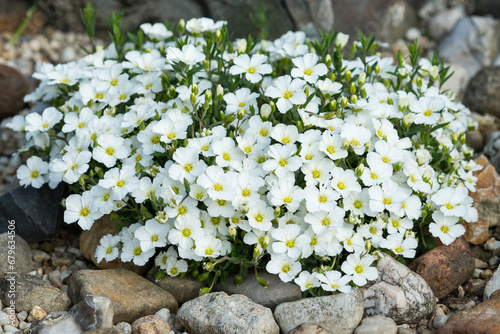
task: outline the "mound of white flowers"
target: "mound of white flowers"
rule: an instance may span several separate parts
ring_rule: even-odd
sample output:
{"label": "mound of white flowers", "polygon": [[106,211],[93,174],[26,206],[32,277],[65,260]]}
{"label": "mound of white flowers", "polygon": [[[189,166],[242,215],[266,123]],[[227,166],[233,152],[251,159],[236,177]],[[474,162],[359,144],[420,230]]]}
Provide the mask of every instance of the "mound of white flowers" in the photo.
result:
{"label": "mound of white flowers", "polygon": [[107,47],[74,62],[56,65],[42,64],[35,76],[41,82],[37,90],[26,97],[26,101],[43,101],[52,105],[42,112],[15,117],[8,126],[25,133],[29,143],[25,149],[35,154],[16,173],[22,185],[38,188],[45,183],[54,188],[61,182],[69,184],[72,193],[65,201],[64,220],[90,230],[95,220],[109,213],[124,224],[118,234],[105,236],[95,254],[99,260],[119,259],[144,266],[152,257],[163,273],[174,276],[189,272],[201,280],[208,280],[210,290],[216,280],[224,280],[229,273],[236,273],[236,284],[253,268],[262,268],[311,292],[347,291],[377,277],[374,252],[381,249],[401,259],[414,257],[418,248],[422,250],[437,237],[447,245],[465,232],[460,220],[475,221],[478,217],[467,191],[474,191],[476,179],[472,173],[481,167],[469,160],[472,150],[465,145],[465,131],[475,126],[466,107],[439,91],[448,71],[436,58],[418,60],[417,44],[410,46],[410,57],[395,62],[374,53],[375,39],[363,37],[346,53],[347,35],[326,33],[322,41],[308,41],[303,32],[288,32],[276,41],[229,40],[225,22],[205,18],[193,19],[170,32],[164,24],[143,24],[133,43],[124,43],[123,48]]}

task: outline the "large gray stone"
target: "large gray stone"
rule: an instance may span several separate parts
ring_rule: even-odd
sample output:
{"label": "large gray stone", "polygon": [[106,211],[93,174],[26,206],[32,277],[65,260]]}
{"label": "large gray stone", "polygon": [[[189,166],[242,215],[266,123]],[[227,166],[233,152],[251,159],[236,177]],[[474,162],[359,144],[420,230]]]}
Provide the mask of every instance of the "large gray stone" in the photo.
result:
{"label": "large gray stone", "polygon": [[237,286],[233,283],[234,276],[229,276],[226,280],[226,285],[218,284],[214,287],[214,291],[224,291],[230,295],[235,294],[242,294],[248,297],[256,303],[274,310],[276,306],[282,303],[297,300],[302,297],[302,293],[298,285],[291,283],[286,283],[281,280],[278,275],[274,275],[264,271],[260,271],[258,275],[268,281],[269,286],[264,288],[257,281],[255,275],[251,275],[243,280],[242,284]]}
{"label": "large gray stone", "polygon": [[363,314],[363,298],[361,292],[355,287],[349,294],[341,293],[333,295],[318,297],[306,298],[296,301],[283,303],[277,306],[274,312],[274,316],[280,327],[282,333],[287,333],[299,325],[306,322],[314,323],[333,333],[337,333],[341,334],[348,333],[352,333],[361,321]]}
{"label": "large gray stone", "polygon": [[500,67],[485,67],[474,76],[470,81],[464,94],[463,103],[471,110],[484,114],[490,114],[500,118]]}
{"label": "large gray stone", "polygon": [[414,323],[433,312],[435,304],[435,298],[431,289],[424,279],[404,265],[394,259],[385,253],[379,252],[381,257],[377,262],[376,267],[379,272],[379,276],[373,285],[363,290],[364,304],[365,312],[367,316],[380,315],[391,318],[398,324],[409,324]]}
{"label": "large gray stone", "polygon": [[500,40],[500,27],[497,20],[490,17],[469,16],[461,19],[457,22],[450,34],[443,39],[438,48],[438,55],[444,58],[446,62],[459,64],[467,70],[471,77],[478,73],[482,67],[492,65],[499,50]]}
{"label": "large gray stone", "polygon": [[[28,244],[19,235],[11,233],[10,236],[8,232],[0,234],[0,281],[9,273],[25,274],[31,270],[30,265],[30,249]],[[16,233],[16,230],[12,231]]]}
{"label": "large gray stone", "polygon": [[114,308],[114,315],[113,319],[114,323],[123,322],[127,322],[131,323],[141,317],[152,314],[163,308],[168,308],[171,312],[176,313],[179,305],[172,295],[148,280],[130,271],[122,269],[108,269],[106,270],[81,270],[72,275],[68,288],[68,295],[75,304],[84,299],[87,294],[107,297],[112,301]]}
{"label": "large gray stone", "polygon": [[8,221],[13,220],[16,222],[16,233],[28,242],[37,242],[53,238],[56,234],[59,221],[62,219],[62,210],[60,206],[65,187],[61,185],[55,189],[51,189],[46,185],[38,189],[30,187],[24,188],[14,183],[0,191],[0,233],[8,231]]}
{"label": "large gray stone", "polygon": [[247,297],[243,295],[235,295],[229,296],[223,292],[214,292],[197,298],[187,302],[182,305],[177,314],[177,319],[184,327],[186,331],[192,334],[214,334],[235,333],[262,334],[271,333],[275,334],[279,333],[279,328],[274,319],[271,310],[253,302]]}
{"label": "large gray stone", "polygon": [[374,333],[383,334],[395,334],[398,332],[398,328],[395,322],[391,319],[386,317],[380,316],[374,316],[368,317],[363,319],[361,323],[354,332],[354,334],[370,334]]}
{"label": "large gray stone", "polygon": [[484,291],[484,300],[489,300],[491,295],[495,292],[495,291],[500,290],[500,271],[497,267],[493,275],[487,283],[485,288]]}
{"label": "large gray stone", "polygon": [[114,307],[110,299],[106,297],[91,295],[85,296],[84,300],[73,306],[69,312],[81,326],[82,330],[87,331],[102,328],[109,328],[113,326]]}
{"label": "large gray stone", "polygon": [[[71,301],[66,293],[56,288],[51,286],[49,282],[28,274],[20,274],[13,276],[10,275],[4,278],[1,288],[1,298],[4,305],[11,305],[11,300],[15,300],[15,308],[17,312],[25,311],[28,312],[35,306],[40,306],[46,313],[61,311],[65,311],[69,309],[71,305]],[[15,284],[15,298],[9,295],[13,290]]]}

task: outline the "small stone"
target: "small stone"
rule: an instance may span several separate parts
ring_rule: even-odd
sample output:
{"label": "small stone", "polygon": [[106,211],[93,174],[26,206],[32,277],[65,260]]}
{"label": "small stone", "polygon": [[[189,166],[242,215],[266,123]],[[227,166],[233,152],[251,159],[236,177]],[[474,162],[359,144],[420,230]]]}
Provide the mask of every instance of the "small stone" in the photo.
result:
{"label": "small stone", "polygon": [[488,269],[481,271],[480,277],[481,279],[486,280],[491,277],[493,276],[493,272],[489,269]]}
{"label": "small stone", "polygon": [[396,334],[398,330],[396,323],[390,318],[385,317],[381,316],[374,316],[368,317],[363,319],[361,323],[354,332],[354,334],[366,334],[377,333],[392,334]]}
{"label": "small stone", "polygon": [[54,270],[54,271],[49,273],[48,276],[49,279],[55,287],[59,288],[63,285],[62,282],[61,278],[61,274],[59,270]]}
{"label": "small stone", "polygon": [[329,331],[323,328],[323,327],[312,323],[306,322],[296,327],[287,334],[331,334],[333,333]]}
{"label": "small stone", "polygon": [[414,330],[407,328],[403,328],[405,327],[398,326],[398,329],[397,334],[416,334],[418,333]]}
{"label": "small stone", "polygon": [[167,333],[173,330],[172,326],[165,320],[158,316],[154,315],[149,315],[151,316],[146,316],[138,319],[132,323],[132,334],[160,334]]}
{"label": "small stone", "polygon": [[17,318],[21,321],[27,320],[26,319],[28,315],[28,312],[24,311],[22,311],[17,314]]}
{"label": "small stone", "polygon": [[9,324],[11,320],[10,319],[8,314],[4,312],[0,312],[0,326],[3,326]]}
{"label": "small stone", "polygon": [[[16,286],[15,305],[16,311],[28,311],[37,305],[47,312],[62,311],[69,309],[71,302],[67,294],[56,288],[51,286],[49,282],[27,274],[18,275],[14,278]],[[3,303],[10,305],[11,298],[9,298],[8,293],[11,286],[11,281],[6,277],[3,281],[1,290]]]}
{"label": "small stone", "polygon": [[498,249],[500,249],[500,241],[499,241],[494,238],[490,238],[484,245],[484,248],[489,251],[494,252]]}
{"label": "small stone", "polygon": [[158,316],[166,321],[170,321],[169,320],[171,316],[170,310],[167,308],[163,308],[155,313],[156,316]]}
{"label": "small stone", "polygon": [[500,258],[497,256],[495,255],[491,257],[488,263],[491,267],[494,267],[498,265],[499,263]]}
{"label": "small stone", "polygon": [[436,333],[438,334],[465,333],[474,333],[478,332],[485,333],[498,333],[498,329],[500,328],[500,299],[495,299],[493,300],[486,301],[468,310],[465,310],[459,313],[455,313],[451,315],[445,325],[439,328]]}
{"label": "small stone", "polygon": [[435,298],[431,289],[425,280],[420,276],[412,271],[407,267],[394,259],[390,256],[384,253],[379,253],[380,258],[377,262],[376,267],[379,273],[379,277],[373,285],[363,290],[365,314],[369,316],[376,315],[380,315],[388,317],[394,320],[398,324],[406,324],[417,323],[419,320],[433,312],[435,304]]}
{"label": "small stone", "polygon": [[68,266],[72,265],[71,264],[71,260],[65,257],[61,257],[61,258],[54,259],[52,262],[53,265],[57,267]]}
{"label": "small stone", "polygon": [[467,281],[473,274],[475,262],[469,246],[462,238],[459,238],[451,244],[447,246],[443,245],[435,248],[414,260],[409,267],[424,278],[431,288],[437,298],[443,298],[460,285]]}
{"label": "small stone", "polygon": [[475,268],[480,269],[484,269],[488,268],[488,264],[485,262],[479,259],[476,258],[474,259],[475,263]]}
{"label": "small stone", "polygon": [[359,289],[354,288],[351,292],[319,297],[304,298],[296,301],[283,303],[277,306],[274,312],[274,316],[283,333],[286,333],[304,322],[308,322],[316,324],[333,333],[352,333],[361,321],[363,314],[363,298]]}
{"label": "small stone", "polygon": [[437,315],[433,320],[433,325],[435,329],[442,327],[447,321],[449,317],[449,315]]}
{"label": "small stone", "polygon": [[10,325],[7,325],[3,326],[3,328],[6,333],[14,333],[18,332],[18,328],[15,327]]}
{"label": "small stone", "polygon": [[[23,274],[27,273],[31,270],[30,263],[30,249],[28,243],[22,238],[16,234],[12,241],[12,236],[9,236],[8,232],[1,234],[0,235],[0,283],[9,272],[14,272],[19,274]],[[9,245],[13,244],[15,245],[15,263],[13,268],[10,267],[8,257]],[[1,195],[0,197],[0,207],[1,205]],[[8,225],[6,223],[4,224],[2,221],[2,225]],[[13,225],[17,228],[17,224]],[[1,218],[1,212],[0,214],[0,220]]]}
{"label": "small stone", "polygon": [[495,291],[500,290],[500,269],[497,268],[493,274],[491,278],[487,283],[484,292],[484,300],[489,300],[491,296]]}
{"label": "small stone", "polygon": [[34,321],[43,319],[47,314],[42,308],[38,306],[34,306],[29,313],[27,320],[30,323]]}
{"label": "small stone", "polygon": [[468,281],[472,284],[472,286],[476,288],[484,286],[484,280],[480,279],[476,279],[472,278]]}
{"label": "small stone", "polygon": [[[272,314],[271,310],[253,302],[247,297],[243,295],[235,295],[229,296],[223,292],[214,292],[199,297],[184,303],[177,313],[177,319],[189,334],[243,333],[254,334],[278,333],[279,328]],[[295,326],[289,328],[290,331]],[[282,331],[289,332],[285,331],[282,327]]]}
{"label": "small stone", "polygon": [[406,31],[405,38],[410,41],[413,41],[421,38],[421,33],[419,29],[415,27],[411,27]]}
{"label": "small stone", "polygon": [[108,328],[113,326],[114,307],[110,299],[102,296],[95,296],[90,294],[85,296],[84,300],[73,306],[69,312],[80,325],[84,331],[92,330],[100,328]]}
{"label": "small stone", "polygon": [[483,271],[484,270],[478,269],[474,269],[473,274],[472,272],[472,277],[475,278],[480,278],[480,276]]}
{"label": "small stone", "polygon": [[116,328],[120,329],[121,330],[126,334],[130,334],[132,333],[132,329],[131,324],[130,324],[126,322],[118,322],[120,323],[116,324]]}
{"label": "small stone", "polygon": [[83,332],[80,325],[71,315],[66,312],[56,312],[46,316],[46,317],[39,321],[36,321],[31,324],[30,334],[60,334],[64,333],[79,334]]}
{"label": "small stone", "polygon": [[109,269],[105,270],[81,270],[73,274],[70,280],[68,294],[75,304],[85,298],[86,294],[108,297],[113,303],[115,312],[113,322],[132,322],[141,317],[152,314],[163,308],[168,308],[172,312],[176,312],[178,308],[177,302],[172,295],[167,292],[146,279],[130,271],[122,269]]}
{"label": "small stone", "polygon": [[50,259],[51,257],[46,252],[39,250],[34,250],[32,254],[32,257],[35,262],[43,263],[45,261]]}

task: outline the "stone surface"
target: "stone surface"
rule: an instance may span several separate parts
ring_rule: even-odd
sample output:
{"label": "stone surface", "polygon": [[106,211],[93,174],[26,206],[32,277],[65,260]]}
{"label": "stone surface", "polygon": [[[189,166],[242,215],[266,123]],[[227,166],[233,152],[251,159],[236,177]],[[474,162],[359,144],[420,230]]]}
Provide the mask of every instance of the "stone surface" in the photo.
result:
{"label": "stone surface", "polygon": [[279,333],[279,328],[274,319],[271,310],[255,303],[247,297],[243,295],[235,295],[229,296],[223,292],[214,292],[202,296],[187,302],[182,305],[177,314],[177,319],[189,334],[207,334],[240,333],[262,333]]}
{"label": "stone surface", "polygon": [[500,85],[500,67],[486,67],[482,69],[476,74],[472,78],[469,83],[462,102],[470,109],[483,114],[490,114],[497,117],[500,117],[500,101],[499,97]]}
{"label": "stone surface", "polygon": [[464,237],[467,242],[477,245],[486,241],[489,237],[489,227],[498,225],[500,218],[500,177],[494,166],[489,163],[486,157],[482,155],[474,161],[483,166],[482,170],[475,172],[477,179],[475,192],[469,192],[469,196],[473,199],[473,206],[478,210],[478,221],[464,224],[466,231]]}
{"label": "stone surface", "polygon": [[[489,136],[483,152],[489,159],[490,163],[494,166],[496,171],[500,171],[500,131],[494,130],[496,131],[491,132]],[[487,165],[487,160],[486,163]]]}
{"label": "stone surface", "polygon": [[71,305],[71,301],[66,293],[56,288],[51,286],[49,282],[28,274],[19,274],[14,277],[8,276],[4,278],[1,288],[1,298],[4,305],[10,305],[9,291],[12,291],[12,283],[15,279],[15,308],[17,312],[24,311],[28,311],[32,310],[34,306],[40,306],[46,313],[61,311],[65,311],[69,309]]}
{"label": "stone surface", "polygon": [[119,258],[109,262],[104,261],[98,262],[95,256],[95,251],[100,242],[101,238],[105,235],[110,234],[116,234],[119,232],[115,226],[121,221],[112,220],[108,214],[95,221],[90,230],[83,231],[80,236],[79,242],[81,254],[88,260],[93,262],[99,269],[115,269],[117,268],[129,270],[141,275],[147,272],[149,266],[138,266],[131,262],[122,262]]}
{"label": "stone surface", "polygon": [[27,334],[57,334],[66,333],[79,334],[83,332],[80,325],[69,313],[65,312],[56,312],[48,315],[40,321],[36,321],[32,323],[30,329]]}
{"label": "stone surface", "polygon": [[236,286],[233,283],[234,275],[227,278],[225,288],[222,284],[218,284],[214,287],[214,291],[223,291],[230,295],[235,294],[242,294],[248,297],[256,303],[272,309],[273,310],[278,305],[282,303],[297,300],[302,297],[302,293],[298,285],[291,283],[285,283],[276,275],[270,274],[266,271],[260,271],[258,275],[268,281],[269,286],[264,288],[257,281],[254,275],[249,275],[240,285]]}
{"label": "stone surface", "polygon": [[102,328],[109,328],[113,326],[114,307],[110,299],[106,297],[91,295],[90,294],[85,296],[85,298],[77,304],[73,306],[69,312],[81,326],[83,331],[87,331]]}
{"label": "stone surface", "polygon": [[125,334],[121,329],[117,328],[101,328],[92,330],[88,331],[85,331],[84,334]]}
{"label": "stone surface", "polygon": [[388,255],[380,252],[381,257],[377,262],[376,267],[379,272],[379,277],[373,285],[363,291],[365,314],[369,316],[380,315],[391,318],[398,324],[410,324],[415,323],[432,312],[434,310],[435,302],[434,295],[431,289],[425,280],[420,276]]}
{"label": "stone surface", "polygon": [[53,190],[46,185],[38,189],[30,187],[26,188],[19,186],[15,183],[0,190],[0,233],[7,231],[7,221],[12,220],[16,221],[16,233],[28,242],[37,242],[53,238],[57,231],[58,222],[62,219],[62,209],[60,206],[65,187],[62,185]]}
{"label": "stone surface", "polygon": [[497,267],[493,275],[487,283],[485,288],[484,291],[484,300],[489,300],[492,294],[496,291],[500,290],[500,271]]}
{"label": "stone surface", "polygon": [[450,63],[455,63],[464,67],[469,73],[471,77],[477,74],[482,67],[487,66],[491,66],[499,50],[500,38],[500,27],[495,19],[487,17],[471,16],[462,18],[458,21],[449,35],[444,38],[439,45],[438,50],[438,55]]}
{"label": "stone surface", "polygon": [[475,267],[475,263],[469,245],[461,238],[459,238],[451,244],[447,246],[443,245],[435,248],[414,260],[410,265],[411,269],[424,278],[431,288],[437,298],[443,298],[462,284],[469,280],[472,276]]}
{"label": "stone surface", "polygon": [[306,322],[298,326],[291,330],[288,334],[330,334],[333,333],[325,329],[321,326],[311,323]]}
{"label": "stone surface", "polygon": [[477,15],[492,15],[493,17],[500,18],[500,2],[496,1],[486,0],[475,0],[474,3],[474,14]]}
{"label": "stone surface", "polygon": [[438,315],[434,317],[433,322],[433,327],[437,329],[445,325],[449,317],[449,315],[447,315],[441,314],[443,315]]}
{"label": "stone surface", "polygon": [[353,289],[350,293],[346,294],[342,293],[333,295],[318,297],[306,298],[296,301],[283,303],[277,306],[274,312],[274,316],[283,334],[286,333],[303,323],[308,322],[316,324],[333,333],[352,333],[362,319],[363,313],[363,298],[361,292],[357,289]]}
{"label": "stone surface", "polygon": [[478,130],[471,130],[473,131],[468,131],[466,134],[466,144],[472,148],[476,152],[482,152],[485,144],[484,139],[484,135]]}
{"label": "stone surface", "polygon": [[27,321],[28,322],[30,323],[34,321],[43,319],[47,314],[42,308],[38,306],[34,306],[30,311],[28,316]]}
{"label": "stone surface", "polygon": [[500,297],[493,300],[486,301],[468,310],[457,313],[453,313],[448,320],[445,325],[439,328],[436,333],[439,334],[460,334],[499,333],[500,325]]}
{"label": "stone surface", "polygon": [[382,316],[374,316],[368,317],[363,319],[361,323],[354,332],[354,334],[369,334],[373,333],[388,334],[396,334],[398,329],[396,323],[390,318]]}
{"label": "stone surface", "polygon": [[[7,232],[0,234],[0,283],[9,272],[21,274],[27,273],[31,270],[30,261],[30,249],[28,243],[17,234],[9,234]],[[11,224],[7,221],[2,221],[2,224],[14,226],[13,233],[17,232],[17,224]]]}
{"label": "stone surface", "polygon": [[[256,36],[258,32],[250,17],[250,13],[257,15],[259,8],[259,1],[245,0],[211,0],[205,2],[212,18],[215,20],[227,20],[228,30],[232,32],[234,38],[248,37],[249,34]],[[269,33],[268,39],[273,40],[290,30],[294,30],[294,24],[287,10],[285,9],[280,0],[268,0],[262,2],[269,25],[268,29]]]}
{"label": "stone surface", "polygon": [[4,65],[0,65],[0,120],[6,117],[15,115],[23,109],[24,102],[23,100],[24,96],[28,91],[28,84],[26,80],[19,71],[11,67]]}
{"label": "stone surface", "polygon": [[457,99],[457,100],[461,100],[465,92],[468,83],[471,77],[470,75],[464,67],[458,64],[445,64],[450,67],[449,73],[454,73],[443,85],[441,91],[449,91],[454,93]]}
{"label": "stone surface", "polygon": [[158,316],[154,315],[149,315],[135,320],[132,324],[132,334],[160,334],[167,333],[173,330],[172,326],[165,320]]}
{"label": "stone surface", "polygon": [[68,294],[74,303],[80,302],[88,294],[107,297],[112,301],[114,307],[114,311],[113,323],[124,322],[132,322],[141,317],[152,314],[163,308],[167,308],[174,313],[178,310],[178,306],[177,302],[172,295],[167,292],[146,279],[130,271],[122,269],[109,269],[105,270],[81,270],[72,275],[68,289]]}
{"label": "stone surface", "polygon": [[146,277],[151,281],[168,292],[181,304],[187,301],[195,298],[199,296],[199,292],[201,288],[205,287],[206,283],[205,282],[201,282],[189,275],[184,276],[182,279],[178,277],[172,277],[165,275],[161,280],[157,282],[154,275],[158,272],[158,267],[154,266],[148,273]]}
{"label": "stone surface", "polygon": [[296,29],[304,31],[308,37],[319,38],[319,31],[328,32],[334,26],[334,20],[333,1],[329,0],[285,0],[285,4],[288,11],[292,17],[295,23]]}
{"label": "stone surface", "polygon": [[439,40],[451,31],[455,25],[458,20],[466,16],[466,10],[462,5],[458,5],[445,11],[438,13],[431,18],[427,27],[429,36],[436,40]]}

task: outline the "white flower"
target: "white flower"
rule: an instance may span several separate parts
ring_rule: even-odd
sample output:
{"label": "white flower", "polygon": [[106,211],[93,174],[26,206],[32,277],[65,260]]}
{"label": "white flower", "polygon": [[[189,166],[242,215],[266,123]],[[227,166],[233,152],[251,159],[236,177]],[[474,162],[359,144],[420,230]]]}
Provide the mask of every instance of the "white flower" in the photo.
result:
{"label": "white flower", "polygon": [[374,186],[369,189],[370,203],[369,202],[370,209],[374,212],[381,212],[385,210],[385,209],[400,216],[402,215],[402,202],[408,197],[405,191],[392,180],[388,180],[382,184],[382,187],[378,186]]}
{"label": "white flower", "polygon": [[397,233],[388,235],[386,239],[382,239],[380,243],[380,247],[388,249],[395,253],[397,255],[401,255],[406,258],[411,258],[415,257],[416,251],[414,250],[418,247],[418,242],[413,237],[409,237],[405,238],[403,233]]}
{"label": "white flower", "polygon": [[173,155],[173,159],[176,163],[172,164],[168,170],[169,176],[173,179],[181,182],[185,179],[190,183],[194,181],[199,175],[205,171],[207,167],[205,162],[199,159],[199,155],[200,151],[196,148],[192,147],[181,147],[176,150]]}
{"label": "white flower", "polygon": [[181,112],[180,110],[176,109],[171,109],[166,112],[165,117],[152,127],[152,130],[156,133],[160,134],[161,136],[160,140],[165,143],[169,144],[173,140],[178,139],[182,139],[186,138],[187,133],[186,132],[188,126],[192,124],[192,120],[190,116]]}
{"label": "white flower", "polygon": [[35,188],[41,188],[45,181],[44,176],[49,170],[49,164],[40,158],[36,156],[32,156],[26,161],[26,165],[20,166],[17,171],[17,177],[21,186],[26,186],[30,185]]}
{"label": "white flower", "polygon": [[292,259],[297,260],[301,254],[303,248],[311,242],[311,238],[305,234],[301,234],[301,229],[299,225],[291,224],[293,225],[287,225],[283,227],[278,228],[272,231],[271,235],[275,240],[272,245],[272,251],[275,253],[286,253],[286,255]]}
{"label": "white flower", "polygon": [[432,202],[439,206],[440,211],[447,216],[464,217],[467,213],[467,207],[463,204],[466,204],[469,197],[467,187],[460,186],[456,188],[449,187],[441,189],[431,197]]}
{"label": "white flower", "polygon": [[104,260],[107,262],[111,261],[117,258],[119,254],[118,245],[121,240],[119,236],[109,234],[102,237],[99,244],[96,249],[95,254],[96,259],[98,263]]}
{"label": "white flower", "polygon": [[268,87],[265,92],[265,95],[274,98],[278,98],[276,105],[280,113],[284,114],[295,105],[299,105],[305,103],[307,99],[307,97],[303,90],[305,82],[300,79],[294,79],[292,82],[292,78],[288,75],[284,75],[275,79],[272,86]]}
{"label": "white flower", "polygon": [[105,133],[100,135],[97,139],[98,146],[94,148],[93,153],[93,157],[96,161],[101,162],[108,168],[113,167],[118,159],[124,159],[128,157],[131,151],[129,146],[128,146],[123,138],[113,135]]}
{"label": "white flower", "polygon": [[309,83],[313,84],[317,82],[319,77],[323,76],[327,74],[328,70],[325,64],[320,63],[318,64],[319,57],[315,54],[311,53],[307,53],[302,57],[295,58],[291,60],[295,64],[296,68],[292,69],[291,73],[292,77],[297,78],[302,78]]}
{"label": "white flower", "polygon": [[242,110],[246,113],[249,113],[251,106],[255,112],[258,108],[256,99],[259,95],[257,93],[253,93],[247,88],[242,88],[237,90],[233,93],[229,93],[224,96],[224,100],[226,101],[227,105],[225,113],[228,114],[235,114]]}
{"label": "white flower", "polygon": [[361,286],[365,285],[367,282],[367,280],[374,280],[378,277],[378,273],[376,268],[370,266],[375,260],[374,256],[368,255],[361,257],[357,254],[350,254],[345,261],[341,264],[341,270],[347,274],[352,276],[352,280],[356,285]]}
{"label": "white flower", "polygon": [[143,251],[150,251],[148,250],[166,246],[167,240],[167,235],[170,229],[170,226],[165,224],[161,224],[154,219],[150,219],[146,221],[145,225],[140,227],[135,231],[134,235],[140,242],[141,247]]}
{"label": "white flower", "polygon": [[135,170],[133,166],[125,165],[121,169],[115,168],[109,170],[104,174],[104,178],[100,180],[98,184],[104,188],[112,188],[115,192],[118,198],[118,199],[122,199],[130,192],[137,188],[139,181],[136,175]]}
{"label": "white flower", "polygon": [[294,281],[301,289],[301,291],[305,291],[320,286],[320,282],[318,278],[318,274],[314,272],[310,273],[306,271],[302,271],[299,275],[299,276],[294,279]]}
{"label": "white flower", "polygon": [[98,212],[98,206],[90,192],[86,190],[82,195],[74,194],[70,195],[66,200],[66,209],[64,212],[64,221],[67,223],[72,223],[77,222],[80,227],[85,230],[89,230],[92,226],[95,220],[101,217],[103,215]]}
{"label": "white flower", "polygon": [[152,39],[158,41],[167,39],[174,35],[173,34],[173,33],[167,29],[165,25],[162,23],[154,23],[153,25],[150,23],[144,23],[140,25],[140,29],[142,29],[147,36]]}
{"label": "white flower", "polygon": [[461,236],[465,233],[465,229],[463,225],[458,222],[459,218],[451,216],[447,216],[439,211],[435,211],[432,216],[434,222],[429,225],[429,230],[432,235],[439,238],[443,244],[448,245],[452,243],[455,239]]}
{"label": "white flower", "polygon": [[427,124],[432,125],[437,123],[441,116],[441,112],[445,107],[445,103],[443,99],[439,97],[429,96],[425,96],[409,105],[410,110],[416,114],[414,121],[415,124]]}
{"label": "white flower", "polygon": [[147,251],[143,251],[140,245],[140,241],[135,238],[130,241],[124,242],[121,255],[121,261],[128,262],[133,261],[134,264],[140,266],[144,266],[148,261],[154,254],[155,250],[153,248]]}
{"label": "white flower", "polygon": [[321,286],[325,291],[339,291],[343,293],[348,293],[351,291],[351,287],[348,283],[352,280],[350,276],[343,276],[339,271],[333,270],[324,272],[323,274],[318,274],[317,277],[322,283]]}
{"label": "white flower", "polygon": [[51,130],[58,123],[59,123],[63,116],[62,113],[53,107],[45,108],[41,116],[37,113],[31,113],[26,116],[26,122],[25,129],[30,132],[45,132]]}
{"label": "white flower", "polygon": [[275,274],[279,274],[280,279],[284,282],[288,282],[293,280],[301,270],[301,263],[297,262],[283,254],[278,254],[272,256],[270,261],[266,264],[266,270],[270,273]]}
{"label": "white flower", "polygon": [[365,146],[370,140],[371,136],[371,132],[367,128],[353,124],[347,123],[343,125],[340,136],[349,142],[350,146],[357,155],[362,155],[365,151]]}
{"label": "white flower", "polygon": [[253,205],[249,210],[247,214],[248,221],[251,227],[257,230],[264,231],[269,231],[272,226],[272,221],[274,218],[274,210],[263,201],[260,200]]}
{"label": "white flower", "polygon": [[338,82],[334,82],[328,78],[323,79],[325,80],[319,80],[316,82],[316,86],[323,94],[334,95],[339,94],[342,90],[342,84]]}
{"label": "white flower", "polygon": [[333,227],[341,227],[343,224],[343,220],[345,212],[341,207],[335,207],[328,211],[320,211],[312,213],[307,213],[304,218],[305,222],[311,225],[314,232],[319,234]]}
{"label": "white flower", "polygon": [[214,200],[225,200],[230,201],[234,198],[235,192],[234,186],[236,183],[236,178],[233,172],[229,172],[225,173],[221,167],[215,166],[209,166],[204,173],[199,176],[196,181],[200,186],[204,187],[207,191],[209,196]]}
{"label": "white flower", "polygon": [[195,46],[191,44],[187,44],[180,49],[176,47],[171,47],[167,48],[166,53],[166,58],[168,62],[172,64],[175,63],[182,62],[187,65],[194,65],[205,60],[205,54],[198,50]]}
{"label": "white flower", "polygon": [[230,74],[233,75],[245,74],[245,78],[249,81],[253,83],[257,83],[261,80],[263,75],[272,73],[272,67],[268,64],[263,64],[267,60],[267,56],[260,54],[254,54],[251,58],[246,54],[241,54],[233,60],[234,64],[230,69]]}
{"label": "white flower", "polygon": [[284,178],[289,172],[293,172],[297,170],[301,167],[302,163],[300,157],[294,155],[298,149],[292,144],[281,145],[279,144],[274,144],[269,147],[268,153],[270,157],[262,166],[263,169],[267,171],[273,171],[280,178]]}
{"label": "white flower", "polygon": [[348,156],[348,151],[342,148],[343,143],[343,139],[337,134],[332,134],[325,130],[322,135],[321,141],[319,143],[318,149],[326,154],[330,159],[335,160],[344,158]]}

